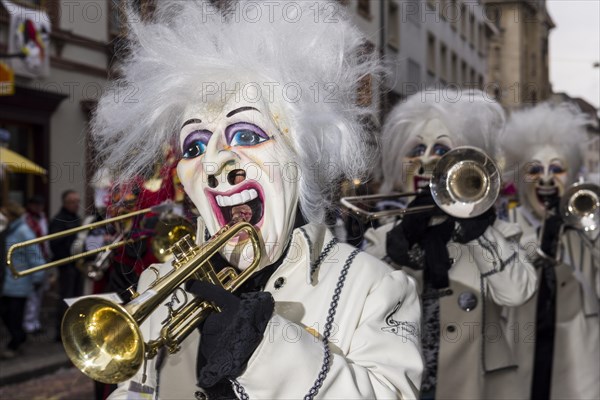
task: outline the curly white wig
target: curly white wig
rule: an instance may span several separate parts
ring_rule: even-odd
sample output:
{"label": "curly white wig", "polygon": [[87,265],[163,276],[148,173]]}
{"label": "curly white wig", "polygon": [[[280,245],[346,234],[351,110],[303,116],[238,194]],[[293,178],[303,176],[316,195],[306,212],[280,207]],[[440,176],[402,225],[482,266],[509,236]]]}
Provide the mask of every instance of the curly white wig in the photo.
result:
{"label": "curly white wig", "polygon": [[491,157],[495,158],[499,156],[496,144],[496,138],[505,125],[505,115],[501,106],[484,93],[478,90],[472,89],[459,92],[451,89],[444,89],[439,91],[428,90],[416,93],[394,107],[389,114],[383,127],[381,160],[383,181],[381,189],[381,193],[387,193],[393,190],[394,183],[398,180],[397,174],[403,171],[402,165],[403,159],[401,155],[407,153],[406,145],[410,137],[422,130],[429,120],[439,119],[449,131],[456,146],[467,145],[477,147],[484,151]]}
{"label": "curly white wig", "polygon": [[587,140],[586,129],[588,122],[588,117],[573,105],[566,103],[555,104],[549,103],[542,103],[534,107],[513,112],[510,117],[505,132],[501,135],[500,144],[506,159],[506,165],[505,180],[513,182],[525,182],[517,177],[523,173],[522,169],[531,161],[534,154],[542,145],[549,145],[564,155],[568,166],[568,176],[569,182],[574,182],[583,162],[581,148]]}
{"label": "curly white wig", "polygon": [[[381,71],[374,55],[364,51],[366,41],[357,28],[350,23],[342,5],[334,1],[308,1],[230,2],[228,10],[220,10],[207,1],[159,1],[151,21],[137,22],[130,18],[128,29],[128,57],[124,60],[121,77],[100,101],[93,120],[92,129],[104,164],[119,171],[113,175],[122,182],[143,171],[148,171],[160,157],[165,143],[177,144],[184,109],[190,104],[216,101],[214,87],[231,89],[249,84],[276,88],[274,99],[262,98],[267,104],[281,108],[293,142],[288,145],[290,153],[301,169],[300,188],[300,201],[303,214],[310,222],[321,222],[334,194],[335,182],[345,177],[352,178],[363,176],[373,158],[372,149],[364,145],[367,133],[362,122],[376,117],[374,108],[356,105],[359,90],[368,77],[377,78]],[[114,91],[132,87],[136,93],[126,102],[115,101]],[[315,179],[314,169],[327,168],[326,176],[318,174],[321,179]]]}

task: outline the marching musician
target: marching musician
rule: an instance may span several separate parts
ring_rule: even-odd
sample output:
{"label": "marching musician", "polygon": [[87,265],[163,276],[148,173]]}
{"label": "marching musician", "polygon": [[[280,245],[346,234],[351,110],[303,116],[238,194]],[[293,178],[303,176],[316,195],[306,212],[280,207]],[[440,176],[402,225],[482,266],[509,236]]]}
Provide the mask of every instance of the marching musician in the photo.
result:
{"label": "marching musician", "polygon": [[433,169],[441,157],[457,146],[469,145],[479,148],[491,156],[495,154],[494,137],[503,129],[504,115],[501,107],[478,90],[459,92],[444,90],[417,93],[395,107],[390,113],[384,126],[382,149],[382,193],[422,191],[408,204],[407,209],[418,206],[435,206],[429,211],[406,215],[365,234],[365,246],[367,251],[401,269],[416,278],[422,302],[422,339],[425,364],[421,392],[421,399],[502,398],[502,392],[487,393],[485,383],[495,376],[514,372],[516,366],[506,339],[497,337],[502,307],[522,304],[532,295],[535,287],[535,275],[531,265],[518,258],[518,239],[520,232],[517,225],[498,220],[493,208],[474,218],[455,218],[444,213],[436,206],[428,186]]}
{"label": "marching musician", "polygon": [[516,391],[512,398],[552,399],[567,398],[588,399],[600,397],[600,347],[598,308],[598,258],[591,253],[598,250],[597,232],[595,241],[589,242],[583,237],[584,233],[565,225],[559,213],[559,201],[566,188],[575,181],[582,164],[581,146],[585,143],[586,116],[567,104],[555,105],[544,103],[531,108],[513,113],[501,141],[507,158],[508,177],[518,188],[519,206],[511,210],[511,219],[519,224],[523,232],[521,243],[526,252],[525,256],[534,259],[538,278],[536,295],[523,305],[510,310],[507,329],[511,335],[519,358],[518,381],[509,385]]}
{"label": "marching musician", "polygon": [[[108,96],[100,100],[92,128],[108,165],[116,168],[125,180],[156,161],[163,143],[176,139],[181,159],[176,170],[186,193],[200,212],[198,241],[202,241],[233,221],[242,219],[256,227],[262,240],[260,269],[234,294],[208,282],[190,281],[185,286],[187,292],[217,304],[223,311],[211,314],[182,344],[182,350],[172,355],[161,352],[114,392],[112,399],[143,396],[162,398],[223,398],[264,399],[287,398],[409,398],[417,396],[422,366],[419,345],[420,308],[413,280],[374,258],[336,240],[322,223],[340,179],[359,176],[370,156],[361,121],[374,115],[373,108],[357,106],[356,97],[365,77],[378,72],[377,65],[366,50],[365,38],[350,24],[339,2],[252,2],[250,10],[241,2],[228,2],[229,8],[221,11],[207,1],[189,2],[158,2],[153,21],[130,23],[131,54],[123,68],[122,84],[136,86],[139,96],[135,104],[117,104]],[[243,235],[230,240],[220,252],[220,258],[242,271],[254,258],[251,244]],[[167,305],[157,308],[141,327],[146,340],[156,338],[168,313]],[[147,270],[140,278],[139,292],[145,290],[156,275]],[[169,263],[158,266],[161,277],[173,267]],[[175,292],[171,302],[181,301],[180,292]]]}

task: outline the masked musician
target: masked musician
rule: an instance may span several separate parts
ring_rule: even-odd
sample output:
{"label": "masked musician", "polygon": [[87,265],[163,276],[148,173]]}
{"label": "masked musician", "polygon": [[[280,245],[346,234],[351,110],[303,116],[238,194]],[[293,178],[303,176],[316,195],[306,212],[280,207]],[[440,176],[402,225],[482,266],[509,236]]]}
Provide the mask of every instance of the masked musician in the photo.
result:
{"label": "masked musician", "polygon": [[527,257],[535,259],[538,278],[537,293],[525,305],[510,310],[507,329],[515,337],[513,341],[519,358],[518,382],[511,385],[516,391],[512,398],[558,399],[563,398],[591,399],[600,397],[600,345],[598,311],[598,259],[591,256],[598,248],[598,243],[588,243],[581,232],[565,225],[559,214],[559,201],[566,188],[575,181],[582,162],[581,146],[585,143],[586,118],[584,114],[566,105],[541,104],[533,108],[513,113],[501,142],[506,154],[509,177],[517,186],[520,206],[512,210],[510,216],[524,230],[521,242]]}
{"label": "masked musician", "polygon": [[[493,208],[475,218],[465,219],[450,217],[435,207],[431,210],[407,216],[365,233],[366,250],[377,257],[388,260],[417,279],[423,310],[422,340],[425,363],[421,395],[422,399],[461,398],[486,398],[485,381],[496,374],[503,374],[516,367],[505,338],[497,337],[501,307],[523,304],[534,292],[535,276],[532,266],[517,258],[519,226],[498,220]],[[433,168],[441,157],[455,147],[465,145],[475,146],[490,155],[494,154],[494,138],[503,127],[504,113],[500,106],[478,91],[458,92],[446,90],[439,92],[420,92],[393,108],[384,126],[382,162],[383,174],[382,193],[423,191],[407,207],[435,205],[428,186]],[[502,393],[494,393],[493,397],[502,397]]]}
{"label": "masked musician", "polygon": [[[202,398],[202,390],[211,398],[315,398],[408,398],[417,396],[422,366],[418,333],[420,310],[414,282],[401,271],[393,271],[387,265],[336,240],[322,223],[337,181],[357,176],[370,156],[361,120],[373,116],[373,110],[356,105],[356,97],[363,78],[378,71],[378,66],[365,51],[365,40],[349,22],[339,2],[228,2],[230,9],[218,10],[209,2],[176,2],[158,2],[153,22],[130,24],[131,56],[123,67],[123,84],[138,88],[138,102],[122,105],[107,97],[100,101],[93,128],[110,165],[118,168],[124,179],[154,162],[162,145],[175,135],[181,159],[176,170],[186,192],[201,214],[199,239],[212,235],[234,219],[246,220],[260,232],[262,256],[259,269],[235,295],[209,283],[193,281],[185,285],[187,291],[219,306],[223,312],[210,314],[198,330],[183,341],[182,349],[174,355],[160,354],[114,392],[111,398],[125,398],[133,392],[152,393],[162,399]],[[230,240],[220,252],[222,258],[241,271],[247,268],[254,256],[249,240],[243,235]],[[141,327],[146,340],[156,338],[169,309],[161,305]],[[147,271],[141,275],[139,290],[145,290],[156,275]],[[160,276],[172,269],[171,264],[160,265]],[[173,301],[182,300],[178,290]]]}

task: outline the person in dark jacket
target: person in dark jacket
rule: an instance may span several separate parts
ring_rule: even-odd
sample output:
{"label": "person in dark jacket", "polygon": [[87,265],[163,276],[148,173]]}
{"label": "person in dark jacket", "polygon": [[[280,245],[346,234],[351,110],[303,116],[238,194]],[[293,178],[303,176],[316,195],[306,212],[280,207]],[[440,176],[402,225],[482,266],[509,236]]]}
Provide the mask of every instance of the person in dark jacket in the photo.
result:
{"label": "person in dark jacket", "polygon": [[[76,268],[74,263],[69,263],[59,267],[59,277],[58,281],[60,302],[57,308],[57,341],[60,340],[60,326],[63,315],[67,308],[62,299],[81,296],[83,289],[83,277],[80,271]],[[51,234],[63,231],[77,227],[81,225],[81,218],[78,214],[80,203],[80,196],[75,190],[65,190],[62,195],[62,206],[60,210],[54,217],[50,223],[49,228],[49,233]],[[71,246],[76,237],[75,235],[70,235],[50,241],[50,246],[52,253],[52,260],[56,260],[63,259],[71,255]]]}

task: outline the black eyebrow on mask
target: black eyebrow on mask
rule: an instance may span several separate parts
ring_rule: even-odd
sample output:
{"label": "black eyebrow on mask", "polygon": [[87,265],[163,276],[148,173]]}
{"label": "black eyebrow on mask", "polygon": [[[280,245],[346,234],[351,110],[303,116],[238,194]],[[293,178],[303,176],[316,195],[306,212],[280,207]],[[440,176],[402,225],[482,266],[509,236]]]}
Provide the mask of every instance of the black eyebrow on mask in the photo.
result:
{"label": "black eyebrow on mask", "polygon": [[182,129],[187,125],[195,123],[199,123],[203,122],[201,120],[197,118],[192,118],[194,119],[190,119],[184,122],[180,129]]}
{"label": "black eyebrow on mask", "polygon": [[229,112],[226,116],[228,118],[238,113],[245,111],[252,110],[256,111],[260,113],[261,112],[257,109],[253,107],[247,106],[243,107],[241,107],[233,110]]}

